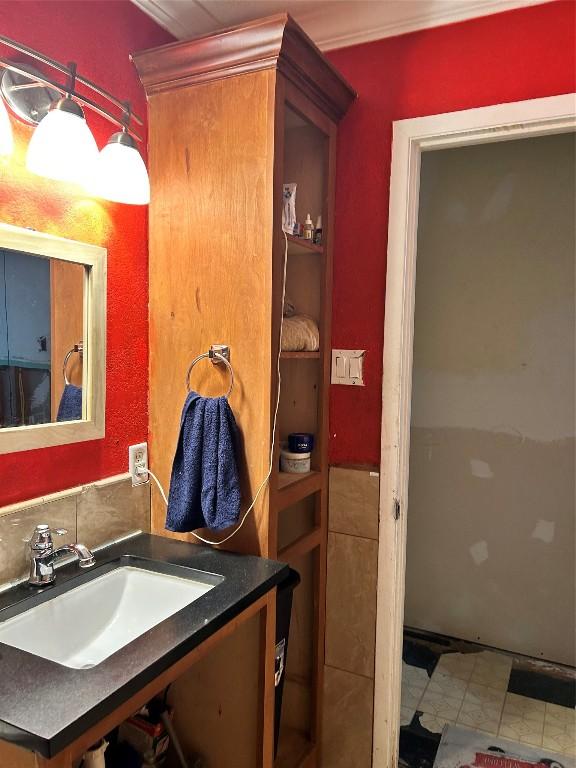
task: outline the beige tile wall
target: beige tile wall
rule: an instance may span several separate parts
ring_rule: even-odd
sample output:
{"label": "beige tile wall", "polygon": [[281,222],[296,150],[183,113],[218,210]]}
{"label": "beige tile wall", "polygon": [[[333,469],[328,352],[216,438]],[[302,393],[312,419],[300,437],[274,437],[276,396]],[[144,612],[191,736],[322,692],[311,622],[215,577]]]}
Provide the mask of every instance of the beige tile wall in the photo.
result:
{"label": "beige tile wall", "polygon": [[0,509],[0,588],[25,577],[28,570],[28,557],[27,544],[36,524],[47,523],[52,527],[66,529],[67,534],[56,538],[57,546],[78,541],[89,547],[103,545],[131,532],[139,530],[150,531],[150,485],[145,483],[133,488],[129,476],[119,475],[42,498],[31,500]]}
{"label": "beige tile wall", "polygon": [[377,573],[379,475],[368,470],[332,467],[330,471],[329,530],[328,538],[326,644],[322,757],[323,768],[367,768],[371,766]]}
{"label": "beige tile wall", "polygon": [[369,768],[371,764],[373,708],[373,680],[369,678],[326,666],[324,686],[324,718],[322,756],[322,763],[325,768]]}
{"label": "beige tile wall", "polygon": [[373,677],[374,663],[374,641],[376,608],[377,541],[361,537],[329,532],[328,537],[327,592],[327,629],[325,650],[326,665],[369,677]]}
{"label": "beige tile wall", "polygon": [[334,532],[353,535],[374,540],[378,540],[379,475],[374,471],[332,467],[330,471],[329,503],[329,529]]}

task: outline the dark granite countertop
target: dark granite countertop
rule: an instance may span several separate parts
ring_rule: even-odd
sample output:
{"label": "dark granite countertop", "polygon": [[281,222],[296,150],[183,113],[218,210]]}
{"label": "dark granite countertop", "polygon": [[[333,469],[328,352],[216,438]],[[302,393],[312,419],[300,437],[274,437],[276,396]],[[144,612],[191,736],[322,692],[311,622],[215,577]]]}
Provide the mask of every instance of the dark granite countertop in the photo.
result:
{"label": "dark granite countertop", "polygon": [[[0,594],[0,622],[117,567],[120,557],[151,561],[151,569],[169,571],[170,566],[182,566],[223,576],[223,580],[199,598],[90,669],[70,668],[7,645],[0,642],[0,737],[48,757],[52,757],[214,633],[289,575],[287,565],[249,555],[239,555],[148,534],[140,535],[96,552],[96,566],[88,570],[80,570],[76,561],[58,569],[55,585],[41,589],[20,585]],[[53,628],[55,632],[66,632],[66,626]]]}

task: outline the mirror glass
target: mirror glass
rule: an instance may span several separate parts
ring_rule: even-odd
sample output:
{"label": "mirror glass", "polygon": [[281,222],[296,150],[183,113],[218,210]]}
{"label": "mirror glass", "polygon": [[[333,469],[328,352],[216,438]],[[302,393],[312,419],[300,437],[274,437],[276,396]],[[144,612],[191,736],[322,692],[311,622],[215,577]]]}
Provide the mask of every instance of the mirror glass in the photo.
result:
{"label": "mirror glass", "polygon": [[86,411],[83,361],[86,353],[86,304],[87,267],[83,264],[0,247],[0,428],[12,428],[66,421],[75,421],[85,418]]}

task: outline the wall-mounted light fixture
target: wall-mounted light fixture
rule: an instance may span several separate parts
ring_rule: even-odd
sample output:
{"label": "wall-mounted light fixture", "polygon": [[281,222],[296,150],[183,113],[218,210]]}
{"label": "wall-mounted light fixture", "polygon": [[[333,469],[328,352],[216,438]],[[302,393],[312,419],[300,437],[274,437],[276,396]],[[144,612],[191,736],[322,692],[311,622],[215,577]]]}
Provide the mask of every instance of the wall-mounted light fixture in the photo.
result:
{"label": "wall-mounted light fixture", "polygon": [[[100,152],[91,187],[92,192],[96,195],[112,201],[136,204],[145,204],[149,202],[150,194],[150,188],[147,170],[143,160],[137,148],[135,140],[124,127],[122,131],[114,133]],[[130,118],[130,106],[127,102],[125,122],[128,125]]]}
{"label": "wall-mounted light fixture", "polygon": [[13,150],[13,141],[12,130],[9,116],[2,100],[0,98],[0,156],[10,155]]}
{"label": "wall-mounted light fixture", "polygon": [[[12,134],[10,121],[4,102],[19,119],[37,126],[31,138],[26,157],[27,168],[34,173],[53,179],[81,184],[90,193],[115,202],[140,205],[149,203],[150,190],[147,170],[135,143],[141,140],[130,124],[143,125],[142,119],[132,113],[129,103],[120,101],[96,84],[78,75],[74,63],[64,65],[30,48],[0,35],[0,43],[17,52],[40,62],[44,69],[53,70],[67,77],[67,83],[58,82],[53,76],[22,62],[0,57],[0,71],[3,70],[0,82],[0,106],[0,155],[9,155],[12,151]],[[105,118],[121,129],[113,134],[100,153],[86,119],[83,107],[88,108]],[[89,90],[98,100],[86,94]]]}
{"label": "wall-mounted light fixture", "polygon": [[42,117],[31,138],[26,155],[26,165],[31,172],[52,179],[78,183],[87,188],[95,174],[98,157],[98,147],[86,121],[83,109],[72,97],[75,88],[76,70],[75,64],[71,64],[71,81],[67,95],[52,102],[47,113]]}

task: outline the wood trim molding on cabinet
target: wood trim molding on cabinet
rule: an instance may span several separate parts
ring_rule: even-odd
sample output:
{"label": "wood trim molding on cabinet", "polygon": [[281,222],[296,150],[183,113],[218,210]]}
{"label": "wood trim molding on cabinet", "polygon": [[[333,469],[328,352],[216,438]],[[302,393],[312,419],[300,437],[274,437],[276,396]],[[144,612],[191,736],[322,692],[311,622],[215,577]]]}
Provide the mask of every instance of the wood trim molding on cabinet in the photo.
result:
{"label": "wood trim molding on cabinet", "polygon": [[220,31],[208,36],[172,44],[134,54],[132,58],[147,93],[152,94],[262,70],[276,68],[314,102],[320,104],[326,113],[336,120],[341,119],[356,96],[356,92],[327,60],[322,57],[318,48],[289,14],[283,13]]}

